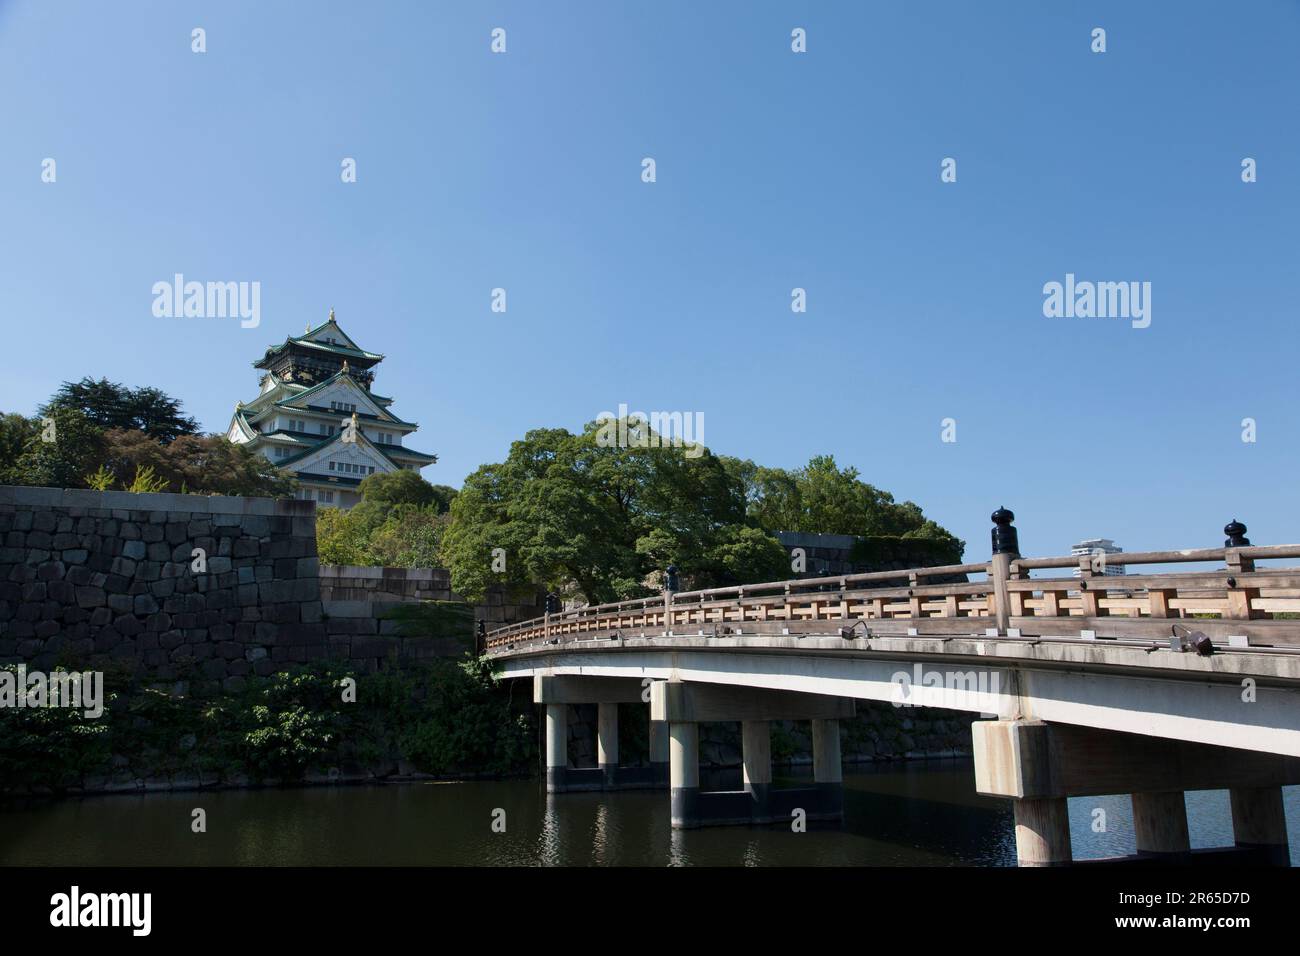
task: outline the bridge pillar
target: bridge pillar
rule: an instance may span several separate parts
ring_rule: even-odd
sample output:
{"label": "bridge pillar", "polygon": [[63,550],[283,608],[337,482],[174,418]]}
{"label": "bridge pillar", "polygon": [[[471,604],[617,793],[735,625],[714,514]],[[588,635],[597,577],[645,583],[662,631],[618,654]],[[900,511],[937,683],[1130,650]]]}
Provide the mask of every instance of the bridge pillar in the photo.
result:
{"label": "bridge pillar", "polygon": [[669,722],[669,736],[671,825],[675,828],[685,828],[698,826],[699,779],[699,756],[698,725],[694,722]]}
{"label": "bridge pillar", "polygon": [[1018,862],[1020,866],[1068,866],[1072,858],[1066,796],[1053,793],[1051,782],[1053,766],[1048,724],[1027,720],[986,720],[971,724],[977,792],[1012,798]]}
{"label": "bridge pillar", "polygon": [[618,721],[618,703],[599,703],[597,723],[597,761],[606,787],[613,787],[616,781],[619,762]]}
{"label": "bridge pillar", "polygon": [[821,795],[822,806],[830,812],[842,814],[843,806],[842,763],[839,719],[812,719],[811,730],[813,750],[813,769],[815,786]]}
{"label": "bridge pillar", "polygon": [[1281,786],[1269,786],[1254,788],[1230,788],[1230,799],[1235,845],[1240,848],[1263,850],[1272,864],[1289,867],[1289,847]]}
{"label": "bridge pillar", "polygon": [[1013,801],[1018,865],[1024,867],[1063,866],[1071,864],[1072,856],[1068,817],[1067,798],[1043,798],[1039,799],[1018,799]]}
{"label": "bridge pillar", "polygon": [[[534,674],[534,703],[545,705],[547,717],[547,762],[548,789],[552,792],[655,788],[667,786],[667,774],[658,780],[653,769],[644,766],[622,767],[619,763],[618,724],[618,704],[644,705],[643,690],[640,679],[575,675],[550,675]],[[567,728],[564,721],[565,708],[571,705],[593,705],[597,706],[597,767],[567,767]]]}
{"label": "bridge pillar", "polygon": [[655,786],[668,787],[670,775],[669,732],[669,724],[665,721],[652,719],[649,723],[649,757],[652,774],[652,780]]}
{"label": "bridge pillar", "polygon": [[1190,842],[1186,809],[1183,790],[1174,791],[1136,792],[1131,795],[1137,852],[1141,855],[1157,855],[1164,856],[1190,854]]}
{"label": "bridge pillar", "polygon": [[984,720],[971,724],[977,793],[1012,798],[1015,811],[1018,855],[1022,865],[1048,865],[1071,860],[1066,803],[1067,797],[1131,793],[1138,857],[1183,855],[1188,862],[1229,860],[1221,847],[1205,854],[1190,849],[1183,793],[1188,790],[1230,789],[1237,858],[1250,862],[1289,862],[1281,786],[1300,784],[1300,758],[1084,727],[1027,720]]}
{"label": "bridge pillar", "polygon": [[748,720],[742,722],[742,746],[743,786],[750,799],[750,818],[753,823],[771,823],[770,794],[772,777],[771,760],[771,733],[770,722],[765,720]]}
{"label": "bridge pillar", "polygon": [[[838,719],[855,715],[854,701],[832,696],[788,691],[680,681],[655,681],[651,686],[651,720],[669,721],[671,740],[670,754],[673,827],[763,824],[790,818],[797,810],[808,820],[841,820],[842,799],[826,806],[820,777],[818,788],[772,788],[770,721],[774,720],[813,720],[834,725]],[[743,790],[700,791],[698,774],[698,723],[733,721],[742,723]],[[839,786],[838,726],[831,730],[822,729],[822,767],[827,785]]]}
{"label": "bridge pillar", "polygon": [[567,764],[567,713],[568,705],[563,703],[545,704],[546,774],[547,793],[563,792],[565,787]]}

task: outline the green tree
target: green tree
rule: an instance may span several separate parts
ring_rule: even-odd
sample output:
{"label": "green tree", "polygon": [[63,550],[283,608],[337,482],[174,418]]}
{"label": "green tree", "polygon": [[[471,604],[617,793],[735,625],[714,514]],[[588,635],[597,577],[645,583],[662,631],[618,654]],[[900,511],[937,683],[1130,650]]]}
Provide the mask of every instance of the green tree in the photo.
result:
{"label": "green tree", "polygon": [[436,567],[440,562],[440,545],[443,534],[450,521],[449,514],[438,512],[434,506],[399,505],[390,512],[381,524],[370,533],[368,551],[370,561],[377,566],[419,568]]}
{"label": "green tree", "polygon": [[38,410],[42,418],[57,409],[75,409],[81,411],[92,424],[104,431],[116,428],[140,430],[165,444],[183,435],[198,434],[198,423],[191,417],[184,415],[181,402],[152,387],[129,388],[102,378],[98,381],[86,377],[78,382],[65,382],[50,400]]}
{"label": "green tree", "polygon": [[925,517],[920,507],[911,501],[896,502],[892,495],[861,480],[859,471],[852,467],[839,468],[832,456],[815,456],[805,467],[791,471],[759,466],[750,461],[726,459],[727,468],[745,487],[747,512],[751,520],[765,530],[933,540],[939,552],[957,554],[952,560],[959,560],[964,544],[933,521]]}
{"label": "green tree", "polygon": [[[771,578],[786,559],[778,543],[759,529],[747,526],[743,483],[706,449],[695,458],[675,447],[614,447],[601,444],[598,423],[590,423],[579,436],[562,429],[537,429],[513,444],[505,462],[483,466],[468,478],[452,505],[442,553],[458,593],[479,599],[494,582],[522,586],[535,582],[572,592],[593,603],[650,594],[659,585],[657,572],[674,563],[683,575],[684,586],[702,587]],[[496,570],[494,552],[498,547],[506,552],[505,572]]]}
{"label": "green tree", "polygon": [[263,455],[244,445],[233,443],[220,434],[181,436],[166,446],[166,457],[181,483],[173,489],[185,488],[194,493],[241,496],[282,497],[292,495],[297,481],[280,470]]}
{"label": "green tree", "polygon": [[318,508],[316,514],[316,530],[318,558],[321,564],[340,565],[363,565],[368,565],[368,536],[363,534],[355,510],[347,511],[337,508]]}
{"label": "green tree", "polygon": [[457,492],[452,488],[431,485],[414,471],[369,475],[358,485],[363,499],[349,511],[326,508],[317,511],[317,533],[318,553],[323,563],[370,566],[431,567],[439,565],[439,548],[443,533],[450,521],[446,508]]}
{"label": "green tree", "polygon": [[363,479],[359,487],[364,500],[374,505],[386,507],[407,504],[423,507],[434,506],[438,514],[448,512],[451,500],[456,496],[456,490],[444,485],[432,485],[416,472],[404,469],[392,472],[372,474]]}
{"label": "green tree", "polygon": [[19,461],[30,441],[39,435],[40,429],[38,421],[16,413],[0,414],[0,484],[22,484],[26,483],[18,467]]}
{"label": "green tree", "polygon": [[101,461],[117,480],[119,486],[129,485],[138,469],[148,467],[174,492],[182,490],[197,494],[281,497],[291,494],[296,482],[273,465],[268,459],[243,445],[236,445],[221,435],[184,435],[165,445],[140,429],[111,429],[103,435]]}
{"label": "green tree", "polygon": [[[17,483],[44,487],[75,488],[85,487],[85,476],[93,471],[102,459],[103,437],[99,429],[79,409],[63,407],[50,410],[45,416],[52,421],[52,430],[37,422],[13,470]],[[45,436],[52,433],[53,440],[47,441]]]}

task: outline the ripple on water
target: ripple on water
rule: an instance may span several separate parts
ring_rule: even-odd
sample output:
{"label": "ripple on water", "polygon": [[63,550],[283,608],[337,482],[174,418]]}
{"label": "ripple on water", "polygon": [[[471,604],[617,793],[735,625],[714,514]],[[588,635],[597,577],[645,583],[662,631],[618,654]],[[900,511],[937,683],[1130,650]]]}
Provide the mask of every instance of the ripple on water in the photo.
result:
{"label": "ripple on water", "polygon": [[[845,821],[842,827],[811,826],[805,834],[785,828],[726,827],[674,832],[670,827],[668,800],[662,791],[547,795],[537,780],[107,796],[0,810],[0,865],[318,865],[663,866],[667,865],[998,866],[1014,865],[1014,830],[1009,803],[975,795],[970,761],[927,761],[857,770],[845,774]],[[1127,796],[1071,799],[1071,840],[1078,859],[1132,853],[1131,807]],[[1197,846],[1231,845],[1231,821],[1225,792],[1198,792],[1186,796],[1192,841]],[[1300,788],[1287,788],[1286,799],[1292,830],[1293,863],[1300,848]],[[196,836],[189,828],[195,806],[207,811],[208,833]],[[492,821],[504,810],[506,833],[493,832]],[[725,774],[706,786],[736,786]],[[1105,830],[1094,828],[1098,808],[1105,812]]]}

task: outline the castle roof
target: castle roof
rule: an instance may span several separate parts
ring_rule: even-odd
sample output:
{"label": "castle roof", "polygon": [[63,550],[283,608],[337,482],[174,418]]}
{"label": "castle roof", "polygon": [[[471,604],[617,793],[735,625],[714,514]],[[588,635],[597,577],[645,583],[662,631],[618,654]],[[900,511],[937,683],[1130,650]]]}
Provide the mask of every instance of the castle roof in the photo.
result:
{"label": "castle roof", "polygon": [[329,319],[314,328],[309,328],[300,336],[288,336],[282,344],[269,346],[262,358],[253,363],[254,367],[265,368],[286,351],[298,349],[311,353],[336,356],[341,359],[348,359],[364,367],[383,361],[384,356],[361,349],[339,326],[331,309]]}
{"label": "castle roof", "polygon": [[[436,462],[438,456],[416,451],[405,446],[387,445],[372,441],[361,432],[355,432],[356,440],[374,449],[396,467],[401,468],[400,463],[394,459],[394,453],[399,457]],[[344,433],[341,431],[332,436],[322,439],[311,447],[297,454],[276,462],[279,467],[286,468],[343,440]]]}

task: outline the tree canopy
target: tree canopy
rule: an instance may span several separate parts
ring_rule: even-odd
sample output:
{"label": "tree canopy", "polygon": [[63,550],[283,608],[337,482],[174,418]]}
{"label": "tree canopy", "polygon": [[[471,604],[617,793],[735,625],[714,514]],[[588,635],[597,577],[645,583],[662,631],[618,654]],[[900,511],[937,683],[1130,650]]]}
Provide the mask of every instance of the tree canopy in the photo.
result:
{"label": "tree canopy", "polygon": [[183,414],[180,401],[153,387],[129,388],[102,378],[97,381],[85,376],[80,382],[65,382],[50,400],[38,409],[38,417],[47,417],[58,409],[73,409],[81,411],[93,426],[104,431],[115,429],[140,430],[166,445],[182,435],[196,435],[199,430],[196,420]]}
{"label": "tree canopy", "polygon": [[747,514],[765,530],[871,536],[945,538],[958,542],[950,533],[923,515],[921,508],[911,501],[897,503],[892,495],[861,480],[859,471],[853,467],[838,468],[832,455],[812,457],[807,466],[792,470],[759,466],[751,461],[725,458],[726,467],[744,484]]}
{"label": "tree canopy", "polygon": [[142,467],[152,468],[155,475],[166,483],[166,491],[206,494],[280,497],[292,494],[295,482],[261,454],[231,442],[222,435],[184,435],[167,444],[160,443],[141,430],[113,429],[103,434],[100,461],[119,485],[129,485],[132,477]]}
{"label": "tree canopy", "polygon": [[87,487],[140,489],[139,475],[149,473],[148,488],[203,494],[281,496],[291,494],[296,484],[264,457],[219,435],[199,435],[194,420],[181,414],[181,403],[155,388],[127,388],[104,379],[85,378],[76,383],[65,383],[33,418],[11,413],[0,417],[0,483],[73,488]]}
{"label": "tree canopy", "polygon": [[439,565],[439,547],[444,530],[449,522],[448,507],[457,494],[456,490],[444,485],[431,485],[415,471],[369,474],[359,485],[363,500],[347,512],[334,507],[317,510],[318,555],[322,563],[398,567],[433,567]]}
{"label": "tree canopy", "polygon": [[814,458],[806,468],[786,471],[705,452],[694,458],[675,447],[611,447],[597,441],[598,423],[592,422],[578,436],[563,429],[538,429],[512,444],[505,462],[484,465],[468,477],[451,507],[451,521],[442,539],[442,556],[457,592],[476,600],[494,583],[523,586],[536,582],[594,604],[654,594],[668,565],[677,566],[684,588],[704,588],[792,577],[789,556],[774,536],[779,530],[944,538],[960,551],[961,543],[922,515],[920,508],[862,482],[854,468],[839,469],[831,456]]}
{"label": "tree canopy", "polygon": [[25,426],[16,423],[21,416],[5,415],[5,431],[12,436],[5,444],[22,440],[22,449],[8,474],[8,483],[52,487],[86,487],[86,476],[102,461],[104,444],[102,431],[79,409],[68,407],[50,409],[42,418],[28,419]]}

